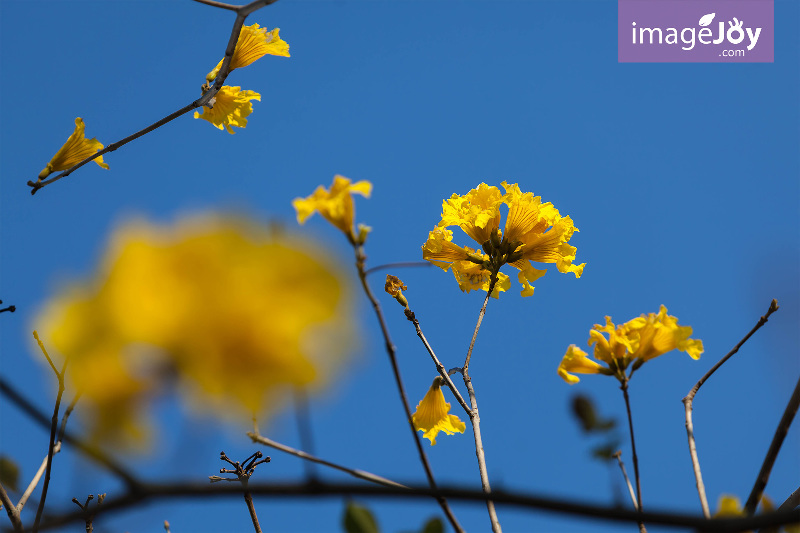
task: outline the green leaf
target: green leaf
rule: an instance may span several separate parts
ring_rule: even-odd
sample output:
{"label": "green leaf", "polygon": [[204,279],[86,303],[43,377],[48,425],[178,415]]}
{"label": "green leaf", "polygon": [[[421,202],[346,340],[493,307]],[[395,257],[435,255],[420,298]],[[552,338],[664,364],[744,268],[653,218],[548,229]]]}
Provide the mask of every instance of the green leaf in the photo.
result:
{"label": "green leaf", "polygon": [[0,482],[12,490],[16,492],[18,491],[19,468],[13,460],[3,454],[0,458]]}
{"label": "green leaf", "polygon": [[343,519],[342,524],[346,533],[379,533],[379,529],[373,515],[369,509],[352,502],[348,502]]}
{"label": "green leaf", "polygon": [[421,533],[444,533],[444,526],[442,521],[439,517],[434,517],[427,522],[423,527]]}

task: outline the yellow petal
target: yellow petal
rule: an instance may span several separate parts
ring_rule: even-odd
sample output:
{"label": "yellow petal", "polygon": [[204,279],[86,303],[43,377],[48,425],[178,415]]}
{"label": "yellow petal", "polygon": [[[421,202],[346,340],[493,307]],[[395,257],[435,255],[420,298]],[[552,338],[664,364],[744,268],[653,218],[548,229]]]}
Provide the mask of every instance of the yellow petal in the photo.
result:
{"label": "yellow petal", "polygon": [[[39,173],[39,179],[44,179],[53,172],[66,170],[78,163],[91,156],[105,147],[96,138],[86,139],[84,133],[85,125],[82,119],[79,117],[75,119],[75,129],[66,142],[57,152],[43,170]],[[107,169],[110,167],[103,161],[102,155],[93,160],[102,168]]]}

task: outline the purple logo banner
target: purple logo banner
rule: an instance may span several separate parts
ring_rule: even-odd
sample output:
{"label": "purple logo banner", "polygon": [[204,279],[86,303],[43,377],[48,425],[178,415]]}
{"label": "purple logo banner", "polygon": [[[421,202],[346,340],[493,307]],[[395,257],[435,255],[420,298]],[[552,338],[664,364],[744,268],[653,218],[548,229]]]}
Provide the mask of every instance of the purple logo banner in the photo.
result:
{"label": "purple logo banner", "polygon": [[774,0],[618,0],[618,62],[774,62]]}

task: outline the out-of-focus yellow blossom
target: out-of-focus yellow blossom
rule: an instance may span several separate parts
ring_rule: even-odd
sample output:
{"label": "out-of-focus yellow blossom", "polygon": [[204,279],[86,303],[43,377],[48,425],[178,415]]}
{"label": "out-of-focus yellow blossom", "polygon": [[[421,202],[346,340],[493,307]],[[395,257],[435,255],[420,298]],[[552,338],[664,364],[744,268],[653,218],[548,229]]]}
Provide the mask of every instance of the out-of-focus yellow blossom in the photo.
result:
{"label": "out-of-focus yellow blossom", "polygon": [[[288,44],[279,37],[279,28],[268,31],[257,24],[242,27],[231,62],[230,72],[237,68],[247,66],[267,54],[279,56],[290,57]],[[210,82],[215,78],[222,66],[224,58],[217,65],[205,78]]]}
{"label": "out-of-focus yellow blossom", "polygon": [[231,134],[235,133],[231,126],[235,126],[243,128],[247,126],[247,117],[253,112],[252,100],[261,100],[261,94],[248,90],[243,91],[238,87],[223,86],[214,98],[213,109],[203,105],[203,114],[195,110],[193,118],[203,118],[222,131],[223,127]]}
{"label": "out-of-focus yellow blossom", "polygon": [[[46,166],[39,174],[38,179],[44,179],[53,172],[66,170],[104,148],[104,145],[95,138],[87,139],[84,133],[85,125],[81,117],[75,118],[75,129],[66,142],[57,152]],[[93,160],[100,166],[105,169],[109,169],[109,166],[103,161],[103,157],[101,156]]]}
{"label": "out-of-focus yellow blossom", "polygon": [[733,495],[727,494],[722,494],[719,498],[717,508],[717,510],[713,516],[714,518],[727,517],[732,517],[745,516],[745,513],[739,498]]}
{"label": "out-of-focus yellow blossom", "polygon": [[354,230],[354,214],[355,210],[352,195],[359,194],[367,198],[371,195],[372,185],[369,181],[363,180],[351,184],[351,180],[341,175],[335,175],[330,191],[320,185],[310,196],[304,198],[297,198],[291,203],[297,212],[298,223],[303,224],[313,213],[318,212],[328,221],[343,232],[352,243],[358,242]]}
{"label": "out-of-focus yellow blossom", "polygon": [[[567,243],[577,230],[569,216],[562,217],[551,203],[543,203],[531,193],[522,193],[517,184],[502,183],[505,195],[497,188],[483,183],[463,196],[455,194],[443,202],[441,220],[435,229],[429,233],[428,241],[423,245],[423,258],[446,270],[451,267],[462,291],[480,288],[487,291],[492,273],[498,273],[498,288],[492,295],[509,287],[508,277],[498,272],[502,265],[509,264],[519,270],[518,279],[523,287],[522,296],[531,296],[534,290],[532,283],[547,272],[534,268],[531,262],[554,263],[561,273],[571,272],[580,278],[585,264],[573,265],[577,249]],[[452,232],[443,228],[456,225],[482,247],[484,253],[452,243]],[[503,204],[508,207],[504,230],[500,230],[501,215],[500,208]]]}
{"label": "out-of-focus yellow blossom", "polygon": [[49,337],[48,343],[70,359],[67,377],[71,385],[82,391],[96,435],[134,442],[144,436],[145,402],[159,391],[172,390],[175,377],[192,405],[214,408],[228,417],[238,414],[248,417],[278,407],[284,395],[297,387],[317,387],[329,381],[353,337],[347,288],[332,259],[312,243],[275,234],[253,222],[216,216],[187,219],[167,228],[140,222],[131,223],[117,230],[101,267],[92,281],[69,288],[50,302],[37,321],[40,331]]}
{"label": "out-of-focus yellow blossom", "polygon": [[461,433],[465,431],[466,425],[455,415],[448,414],[450,409],[450,403],[445,401],[441,388],[444,380],[438,375],[429,390],[417,406],[416,410],[412,417],[415,428],[424,432],[422,437],[430,439],[432,445],[436,445],[436,436],[441,430],[449,435],[456,433]]}
{"label": "out-of-focus yellow blossom", "polygon": [[594,347],[594,358],[607,366],[602,366],[586,357],[586,353],[572,345],[568,349],[558,369],[558,374],[570,384],[576,383],[580,380],[569,372],[584,373],[602,373],[624,379],[626,370],[632,362],[634,371],[643,363],[663,354],[676,349],[687,353],[696,361],[704,350],[701,340],[689,339],[693,329],[689,326],[679,326],[676,317],[667,314],[667,308],[661,305],[658,313],[644,314],[617,327],[607,315],[605,325],[595,324],[590,333],[588,344]]}

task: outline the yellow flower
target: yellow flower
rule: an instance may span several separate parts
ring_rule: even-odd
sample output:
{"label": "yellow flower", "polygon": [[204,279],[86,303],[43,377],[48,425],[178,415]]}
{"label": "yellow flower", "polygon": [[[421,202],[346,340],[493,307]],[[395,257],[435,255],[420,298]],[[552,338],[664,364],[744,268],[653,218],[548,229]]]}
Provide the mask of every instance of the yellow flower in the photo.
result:
{"label": "yellow flower", "polygon": [[[507,263],[519,270],[518,279],[523,286],[522,297],[534,294],[532,283],[547,271],[534,268],[531,262],[554,263],[561,273],[571,272],[580,278],[585,264],[575,265],[576,248],[567,243],[577,230],[569,216],[562,217],[551,203],[541,204],[541,197],[534,197],[532,193],[522,193],[517,185],[501,182],[506,194],[501,194],[498,188],[483,183],[463,196],[455,194],[443,202],[442,216],[437,228],[430,232],[428,240],[423,246],[423,258],[446,270],[451,266],[462,290],[481,288],[487,291],[491,274]],[[442,229],[449,226],[458,226],[483,248],[483,253],[452,243],[452,232]],[[502,204],[508,207],[504,231],[500,230]],[[508,288],[507,275],[504,279]]]}
{"label": "yellow flower", "polygon": [[739,498],[733,495],[727,494],[723,494],[719,497],[717,510],[713,516],[714,518],[746,516]]}
{"label": "yellow flower", "polygon": [[602,373],[624,379],[625,371],[632,362],[634,371],[643,363],[663,354],[676,349],[688,353],[694,360],[698,359],[703,351],[702,341],[688,338],[692,333],[691,326],[679,326],[676,317],[667,314],[667,308],[661,305],[658,313],[644,314],[617,327],[607,315],[605,325],[595,324],[590,333],[588,344],[594,347],[594,358],[607,366],[603,366],[586,357],[587,354],[573,345],[569,347],[558,369],[558,374],[570,384],[576,383],[580,380],[568,372],[587,373]]}
{"label": "yellow flower", "polygon": [[441,386],[444,380],[438,375],[429,390],[418,405],[415,412],[412,416],[412,420],[416,429],[424,432],[422,437],[430,439],[432,445],[436,445],[436,436],[441,430],[449,435],[456,433],[464,433],[466,426],[457,416],[448,414],[450,409],[450,404],[445,401]]}
{"label": "yellow flower", "polygon": [[71,386],[83,391],[96,435],[137,440],[145,434],[137,420],[145,417],[145,402],[160,390],[171,390],[176,377],[192,405],[215,408],[227,417],[238,413],[244,417],[276,407],[296,386],[317,387],[329,381],[353,337],[348,295],[341,273],[329,266],[335,262],[315,244],[273,234],[252,222],[216,217],[186,219],[172,227],[160,227],[142,222],[129,224],[116,232],[102,265],[92,281],[75,286],[52,300],[36,322],[50,344],[70,360],[67,376]]}
{"label": "yellow flower", "polygon": [[340,175],[335,175],[333,183],[329,191],[322,186],[318,186],[316,190],[309,196],[305,198],[297,198],[291,203],[297,212],[298,223],[303,224],[314,212],[318,212],[328,221],[343,232],[351,242],[357,242],[353,227],[355,209],[352,194],[359,194],[367,198],[371,195],[372,185],[369,181],[363,180],[352,184],[348,178]]}
{"label": "yellow flower", "polygon": [[599,373],[603,367],[601,365],[587,357],[588,354],[574,345],[570,345],[567,350],[558,369],[558,375],[562,377],[568,383],[572,384],[581,381],[578,377],[571,374],[569,372],[586,373]]}
{"label": "yellow flower", "polygon": [[[242,27],[231,62],[230,72],[237,68],[247,66],[266,54],[289,57],[289,45],[279,37],[279,28],[268,31],[257,24]],[[215,78],[222,67],[223,59],[217,65],[205,78],[210,82]]]}
{"label": "yellow flower", "polygon": [[[44,169],[40,172],[38,177],[40,180],[45,178],[53,172],[66,170],[104,148],[104,145],[99,142],[96,138],[86,139],[84,133],[85,126],[82,119],[79,117],[75,119],[75,129],[66,142],[56,153]],[[103,160],[102,155],[94,160],[99,166],[105,169],[109,169],[109,167]]]}
{"label": "yellow flower", "polygon": [[248,90],[241,91],[239,87],[223,86],[214,98],[215,102],[212,109],[204,105],[202,115],[199,111],[194,111],[194,119],[202,118],[221,130],[225,127],[230,134],[235,134],[231,126],[235,126],[243,128],[247,125],[247,117],[252,113],[253,109],[251,100],[261,100],[261,94]]}

